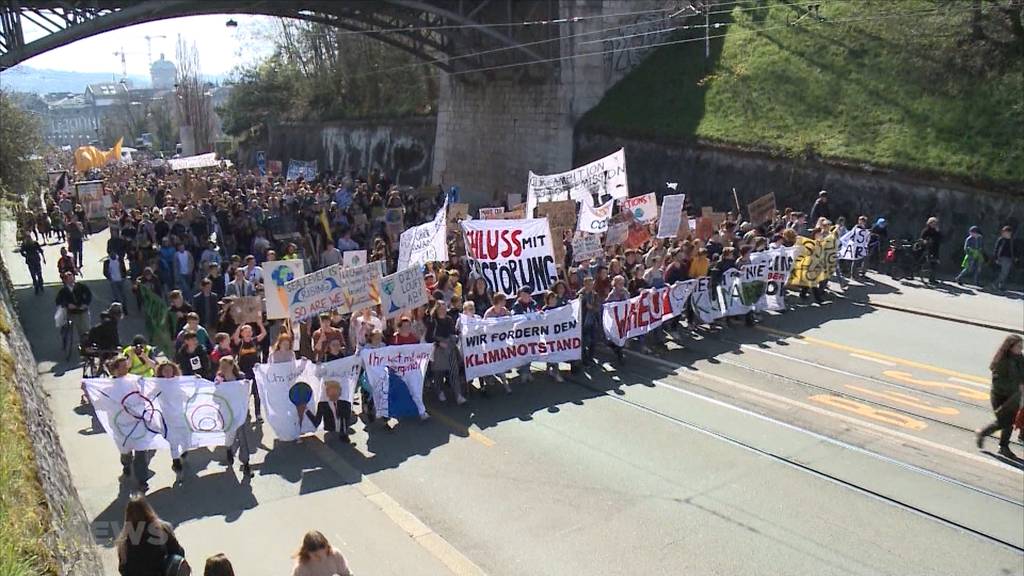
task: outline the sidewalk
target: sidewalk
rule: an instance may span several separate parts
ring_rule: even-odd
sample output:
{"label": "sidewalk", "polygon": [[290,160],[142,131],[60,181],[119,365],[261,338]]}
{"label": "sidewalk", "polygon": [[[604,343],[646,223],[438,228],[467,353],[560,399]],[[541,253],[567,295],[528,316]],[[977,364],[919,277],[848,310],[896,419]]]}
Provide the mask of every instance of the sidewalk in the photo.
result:
{"label": "sidewalk", "polygon": [[896,281],[886,274],[869,272],[867,282],[851,281],[844,295],[851,300],[882,308],[886,308],[1004,331],[1024,333],[1024,293],[1010,290],[1000,293],[991,292],[967,285],[962,286],[952,281],[943,281],[935,285],[928,285],[916,280],[906,280]]}

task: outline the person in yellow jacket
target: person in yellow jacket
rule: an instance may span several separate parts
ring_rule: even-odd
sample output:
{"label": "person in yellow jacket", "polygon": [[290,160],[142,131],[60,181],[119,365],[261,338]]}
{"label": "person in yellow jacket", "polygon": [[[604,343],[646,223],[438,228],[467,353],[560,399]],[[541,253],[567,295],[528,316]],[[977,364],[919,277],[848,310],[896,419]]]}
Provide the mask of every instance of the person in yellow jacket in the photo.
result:
{"label": "person in yellow jacket", "polygon": [[131,345],[124,347],[122,354],[129,362],[129,373],[134,375],[151,377],[155,375],[156,362],[154,358],[155,354],[154,348],[148,344],[144,336],[140,335],[136,335],[133,340]]}

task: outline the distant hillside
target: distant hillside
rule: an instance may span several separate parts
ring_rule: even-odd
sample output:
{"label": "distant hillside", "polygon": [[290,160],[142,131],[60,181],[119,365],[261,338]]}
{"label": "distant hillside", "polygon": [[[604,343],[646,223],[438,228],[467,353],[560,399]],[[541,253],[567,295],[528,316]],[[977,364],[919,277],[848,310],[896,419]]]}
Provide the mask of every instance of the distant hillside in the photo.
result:
{"label": "distant hillside", "polygon": [[[119,73],[93,73],[57,70],[38,69],[23,65],[19,65],[0,73],[0,88],[10,91],[38,93],[61,92],[83,93],[88,84],[104,82],[118,81],[121,77]],[[149,87],[150,81],[149,77],[128,75],[134,88],[144,88]]]}
{"label": "distant hillside", "polygon": [[[947,0],[874,0],[799,2],[792,0],[723,1],[714,7],[710,62],[704,63],[704,29],[686,30],[694,41],[659,48],[603,98],[602,102],[582,119],[582,128],[634,137],[713,142],[795,156],[827,158],[978,182],[1019,186],[1024,180],[1024,31],[1020,24],[1021,6],[1007,10],[1008,2],[977,2],[982,11],[973,11],[974,2]],[[703,18],[691,18],[686,24],[703,24]]]}

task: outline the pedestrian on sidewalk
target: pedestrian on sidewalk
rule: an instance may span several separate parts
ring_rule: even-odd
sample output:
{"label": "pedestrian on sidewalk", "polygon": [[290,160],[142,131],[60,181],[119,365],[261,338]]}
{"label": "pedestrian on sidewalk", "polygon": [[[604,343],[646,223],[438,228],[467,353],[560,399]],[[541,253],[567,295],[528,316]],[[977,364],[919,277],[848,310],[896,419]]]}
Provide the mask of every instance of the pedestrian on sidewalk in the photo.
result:
{"label": "pedestrian on sidewalk", "polygon": [[925,243],[926,259],[928,268],[929,282],[935,284],[937,281],[936,275],[939,264],[939,256],[940,246],[944,238],[943,234],[939,229],[939,221],[937,217],[930,217],[926,222],[926,226],[922,231],[919,238]]}
{"label": "pedestrian on sidewalk", "polygon": [[295,555],[296,561],[292,576],[352,576],[343,555],[332,547],[324,535],[318,531],[309,531],[305,535],[301,546]]}
{"label": "pedestrian on sidewalk", "polygon": [[1000,236],[996,241],[993,258],[999,269],[998,276],[994,283],[996,289],[1001,291],[1005,289],[1005,285],[1011,271],[1015,258],[1012,234],[1012,228],[1009,226],[1005,226],[1001,229]]}
{"label": "pedestrian on sidewalk", "polygon": [[118,570],[122,576],[141,576],[188,573],[171,567],[178,566],[188,569],[184,557],[185,551],[176,538],[172,526],[160,518],[142,495],[135,495],[129,501],[125,509],[123,529],[117,540]]}
{"label": "pedestrian on sidewalk", "polygon": [[955,278],[958,284],[963,285],[964,278],[969,275],[973,280],[972,285],[979,285],[979,278],[982,267],[983,257],[983,238],[978,226],[971,226],[968,235],[965,239],[963,246],[964,252],[960,273]]}
{"label": "pedestrian on sidewalk", "polygon": [[998,454],[1008,458],[1017,459],[1016,455],[1009,449],[1014,417],[1021,404],[1021,399],[1024,394],[1024,339],[1020,335],[1010,334],[1003,342],[997,351],[990,364],[992,375],[991,403],[996,420],[977,433],[976,442],[979,449],[983,449],[984,437],[1000,429],[999,448]]}
{"label": "pedestrian on sidewalk", "polygon": [[44,283],[42,269],[42,264],[45,264],[45,255],[42,248],[38,242],[26,234],[19,250],[25,261],[30,273],[32,280],[35,294],[44,292]]}

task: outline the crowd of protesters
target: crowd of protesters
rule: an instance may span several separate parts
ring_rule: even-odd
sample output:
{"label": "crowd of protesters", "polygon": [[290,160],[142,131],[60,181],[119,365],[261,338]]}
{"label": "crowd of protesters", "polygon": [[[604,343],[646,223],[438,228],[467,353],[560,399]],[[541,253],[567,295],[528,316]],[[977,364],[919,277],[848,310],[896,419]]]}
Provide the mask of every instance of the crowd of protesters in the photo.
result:
{"label": "crowd of protesters", "polygon": [[[461,315],[498,317],[560,307],[576,297],[581,301],[583,356],[570,370],[582,370],[595,361],[598,348],[605,345],[621,363],[624,350],[604,341],[601,317],[603,303],[623,300],[686,279],[709,276],[713,285],[730,269],[744,265],[755,252],[796,244],[799,235],[820,239],[847,231],[845,219],[833,211],[824,191],[806,213],[786,208],[767,222],[749,222],[730,211],[706,240],[692,236],[649,240],[639,247],[608,246],[605,255],[577,263],[569,234],[562,238],[566,259],[559,263],[560,280],[539,296],[527,285],[513,298],[491,292],[483,278],[474,277],[460,247],[458,229],[449,233],[450,259],[423,266],[430,302],[390,320],[371,307],[354,314],[325,313],[296,329],[280,319],[239,323],[231,308],[235,298],[262,295],[275,279],[265,277],[262,265],[268,261],[302,259],[307,273],[340,262],[345,251],[366,249],[369,261],[382,261],[385,275],[396,271],[399,229],[389,227],[384,213],[399,208],[405,228],[430,220],[450,192],[399,188],[378,170],[364,176],[322,174],[315,181],[289,180],[223,167],[176,173],[144,167],[112,166],[88,177],[103,179],[112,203],[97,228],[68,192],[50,190],[39,207],[21,214],[21,248],[38,292],[43,290],[41,241],[67,243],[57,264],[63,283],[56,297],[87,349],[103,351],[109,373],[154,376],[198,375],[215,381],[252,380],[258,363],[286,362],[301,356],[321,363],[357,353],[361,348],[425,342],[436,344],[427,385],[439,402],[460,404],[498,392],[511,393],[515,377],[504,375],[467,382],[456,345]],[[964,244],[963,270],[956,279],[978,281],[983,263],[991,260],[999,269],[994,285],[1002,290],[1015,260],[1009,227],[1002,230],[991,257],[985,254],[980,232],[973,227]],[[842,283],[885,261],[889,244],[887,221],[861,215],[853,225],[870,231],[868,258],[838,266],[835,279]],[[317,532],[305,538],[295,574],[349,573],[344,561]],[[147,313],[145,291],[161,299],[166,310],[165,333],[122,339],[117,325],[124,315]],[[93,325],[87,315],[94,295],[79,279],[83,267],[100,265],[113,303]],[[645,351],[669,338],[686,338],[686,329],[701,329],[692,313],[663,327],[632,344]],[[83,241],[101,227],[106,230],[106,258],[97,264],[83,261]],[[934,217],[919,235],[926,257],[934,262],[945,237]],[[129,454],[122,458],[124,475],[135,474],[144,492],[148,454]],[[152,509],[142,499],[129,505],[125,521],[159,523]],[[325,428],[347,441],[356,418],[345,415]],[[828,301],[829,281],[799,292],[800,300]],[[130,547],[120,550],[123,566],[149,556]],[[260,399],[253,384],[253,414],[257,425],[262,424]],[[247,444],[238,447],[243,473],[249,473]],[[564,380],[558,365],[550,364],[545,370],[555,382]],[[165,553],[184,553],[172,538],[168,539]],[[531,380],[529,366],[519,369],[518,383]],[[331,573],[306,565],[333,562]],[[181,455],[174,454],[172,469],[182,471]],[[234,464],[234,445],[225,453],[228,466]],[[756,314],[748,314],[746,323],[758,322]]]}

